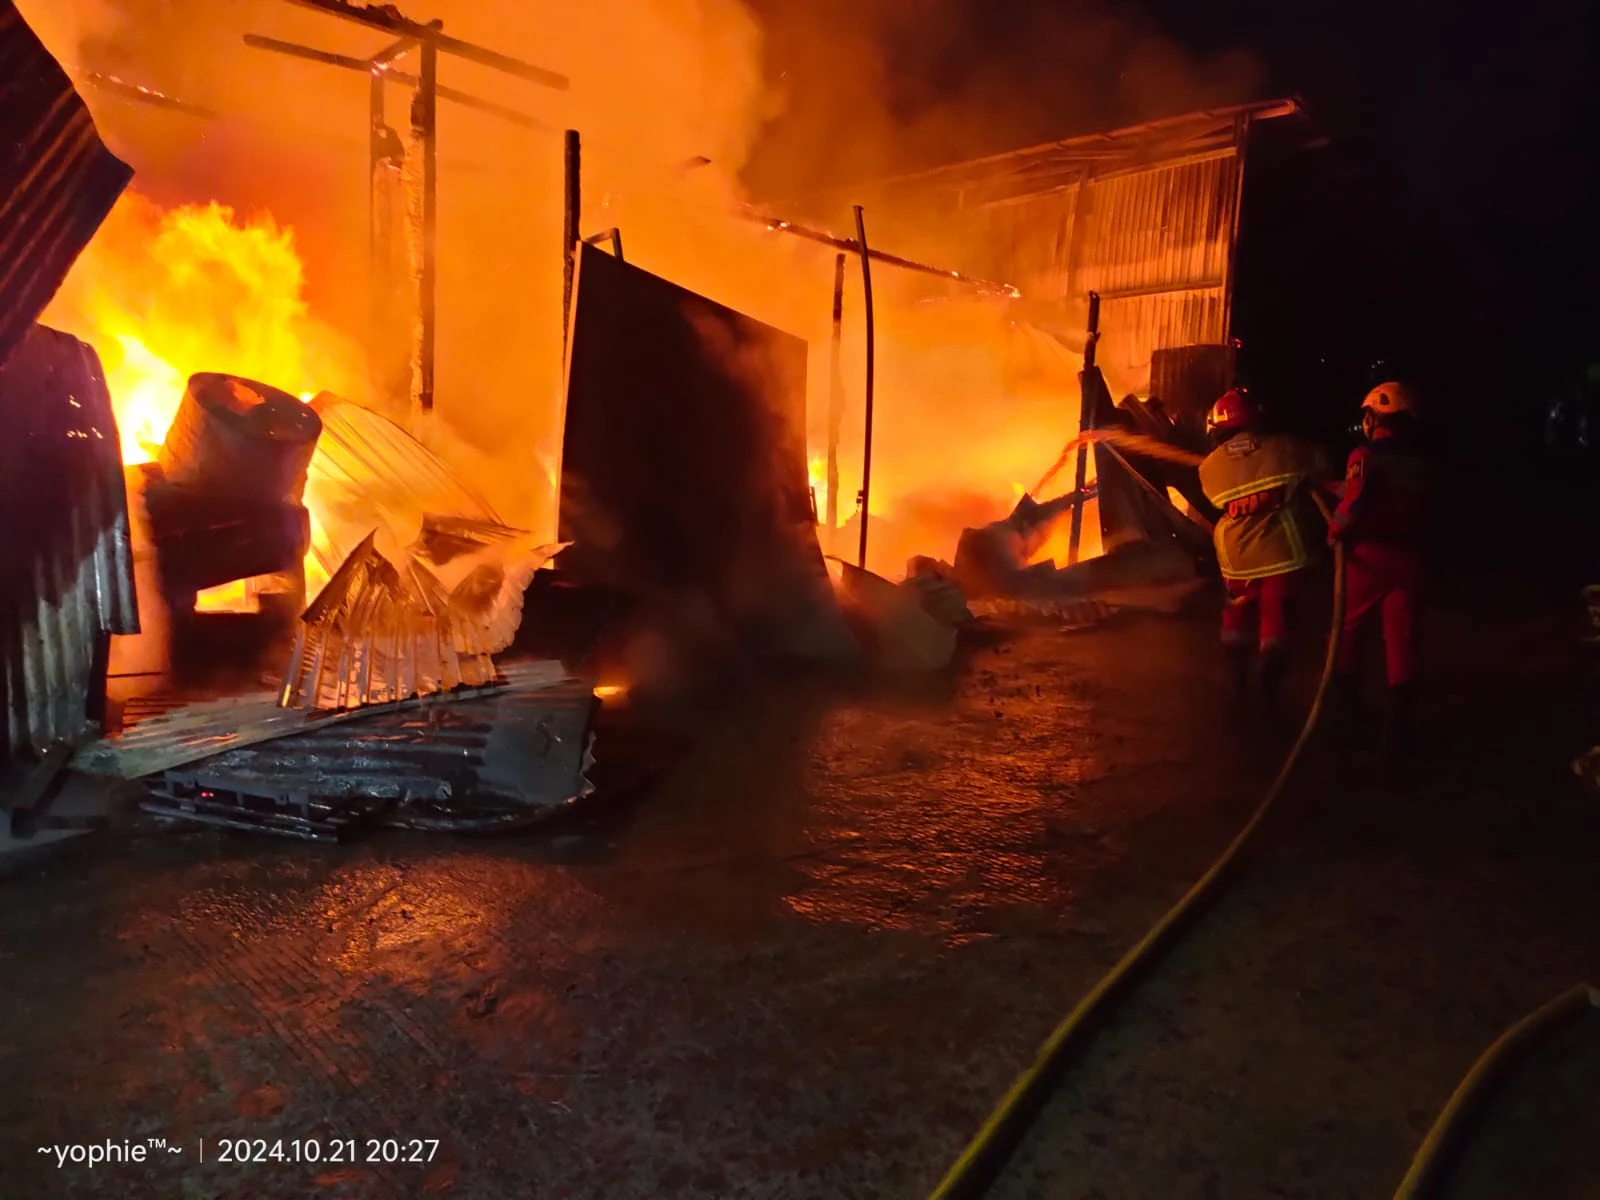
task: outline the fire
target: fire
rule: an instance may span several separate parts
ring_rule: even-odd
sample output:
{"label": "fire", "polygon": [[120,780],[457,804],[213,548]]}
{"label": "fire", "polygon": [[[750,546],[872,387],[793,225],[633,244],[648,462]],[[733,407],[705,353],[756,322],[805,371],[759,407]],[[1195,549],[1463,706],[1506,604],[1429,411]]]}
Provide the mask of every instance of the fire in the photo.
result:
{"label": "fire", "polygon": [[826,462],[825,458],[811,458],[808,465],[809,483],[814,500],[819,522],[825,519],[828,490],[827,485]]}
{"label": "fire", "polygon": [[[1098,499],[1091,499],[1082,504],[1076,559],[1072,552],[1072,512],[1068,510],[1053,519],[1043,542],[1030,558],[1030,566],[1050,562],[1060,569],[1102,554],[1103,550]],[[1096,478],[1094,453],[1086,454],[1086,485],[1093,484]],[[1066,481],[1066,488],[1057,488],[1058,492],[1071,491],[1075,481],[1071,465],[1060,477]]]}
{"label": "fire", "polygon": [[[218,203],[161,209],[137,193],[126,192],[77,263],[41,321],[89,342],[100,355],[119,426],[123,462],[128,465],[153,461],[177,410],[189,375],[204,371],[219,371],[261,380],[299,395],[305,402],[324,389],[359,395],[362,375],[358,356],[309,312],[305,298],[305,273],[291,232],[263,213],[246,217]],[[242,581],[204,592],[197,603],[200,611],[254,611],[266,581]],[[311,554],[307,556],[307,591],[313,595],[327,579]],[[326,535],[315,511],[311,515],[313,544]]]}
{"label": "fire", "polygon": [[[1050,562],[1058,568],[1074,565],[1071,549],[1072,515],[1070,511],[1056,518],[1052,523],[1042,544],[1029,559],[1030,566]],[[1097,500],[1091,500],[1083,506],[1076,561],[1080,563],[1101,554],[1103,550]]]}

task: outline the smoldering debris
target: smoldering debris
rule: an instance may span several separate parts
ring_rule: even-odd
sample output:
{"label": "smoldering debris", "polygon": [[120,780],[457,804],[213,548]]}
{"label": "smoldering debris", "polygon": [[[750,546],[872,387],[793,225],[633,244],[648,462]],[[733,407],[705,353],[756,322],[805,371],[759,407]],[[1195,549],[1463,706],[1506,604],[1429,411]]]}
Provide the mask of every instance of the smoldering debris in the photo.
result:
{"label": "smoldering debris", "polygon": [[[1091,361],[1081,375],[1086,429],[1066,447],[1040,480],[1044,488],[1075,459],[1076,488],[1042,504],[1026,491],[1006,518],[962,531],[949,574],[974,600],[974,610],[985,615],[1037,615],[1066,620],[1076,626],[1092,624],[1122,608],[1177,613],[1209,580],[1212,553],[1209,521],[1187,499],[1198,494],[1192,431],[1187,421],[1172,419],[1162,400],[1129,397],[1119,406],[1112,405],[1101,374]],[[1189,356],[1204,364],[1216,356]],[[1099,553],[1082,553],[1091,544]],[[1181,510],[1173,497],[1185,500]]]}
{"label": "smoldering debris", "polygon": [[[558,549],[497,520],[493,510],[416,441],[387,419],[326,394],[309,404],[262,383],[218,374],[192,376],[156,462],[143,466],[137,560],[155,563],[140,601],[164,617],[167,657],[194,621],[196,595],[272,573],[297,574],[299,597],[307,595],[306,564],[328,563],[349,546],[324,582],[319,573],[297,625],[287,667],[273,692],[212,685],[185,693],[177,677],[165,676],[152,696],[123,698],[120,729],[78,750],[72,765],[83,773],[149,781],[148,811],[161,817],[312,839],[340,838],[377,820],[410,828],[509,829],[585,795],[594,695],[556,662],[496,663],[521,623],[523,591]],[[249,644],[257,654],[276,632],[269,625]]]}

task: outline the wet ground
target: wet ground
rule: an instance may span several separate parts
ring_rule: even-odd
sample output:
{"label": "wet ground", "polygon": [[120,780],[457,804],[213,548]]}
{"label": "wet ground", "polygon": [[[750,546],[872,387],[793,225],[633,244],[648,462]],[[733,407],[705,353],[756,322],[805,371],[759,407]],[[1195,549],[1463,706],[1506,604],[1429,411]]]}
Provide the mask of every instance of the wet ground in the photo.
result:
{"label": "wet ground", "polygon": [[[649,755],[669,764],[657,785],[541,836],[482,842],[395,836],[340,850],[171,832],[81,852],[0,884],[0,1196],[916,1197],[931,1187],[1059,1017],[1206,867],[1251,809],[1276,753],[1218,729],[1213,631],[1207,621],[1148,618],[1077,633],[1022,628],[977,649],[956,679],[899,691],[777,682],[693,720],[680,712],[670,746],[622,728],[610,740],[615,766]],[[1598,729],[1573,605],[1473,588],[1449,598],[1436,628],[1429,760],[1409,776],[1321,745],[1257,860],[1070,1072],[996,1194],[1110,1200],[1384,1197],[1456,1081],[1506,1023],[1577,979],[1600,977],[1600,802],[1579,790],[1566,765]],[[1600,1016],[1528,1060],[1490,1113],[1451,1194],[1472,1199],[1600,1195]],[[145,1163],[61,1166],[38,1148],[107,1144],[145,1146]],[[265,1162],[219,1162],[238,1138],[262,1144]]]}

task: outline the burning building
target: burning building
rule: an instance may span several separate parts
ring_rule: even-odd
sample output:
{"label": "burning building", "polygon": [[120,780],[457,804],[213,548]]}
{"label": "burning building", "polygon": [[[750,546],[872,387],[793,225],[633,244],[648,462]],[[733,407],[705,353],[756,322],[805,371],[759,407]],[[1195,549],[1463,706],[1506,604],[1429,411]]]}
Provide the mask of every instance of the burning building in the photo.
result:
{"label": "burning building", "polygon": [[[936,460],[951,492],[985,492],[983,475],[1008,474],[1016,498],[1053,484],[1043,501],[1095,483],[1114,450],[1084,446],[1080,462],[1041,480],[1062,446],[1083,430],[1111,422],[1197,449],[1203,410],[1236,377],[1236,292],[1241,285],[1240,234],[1248,225],[1247,165],[1308,143],[1304,113],[1291,99],[1205,111],[1023,149],[806,198],[796,207],[820,222],[843,222],[851,204],[867,206],[879,241],[977,276],[1007,280],[1021,297],[998,304],[968,299],[958,305],[927,290],[897,305],[888,351],[879,351],[882,401],[874,474],[888,476],[890,490],[919,502],[884,513],[893,550],[878,560],[884,570],[907,552],[942,552],[980,507],[940,511],[934,495],[908,481],[926,479]],[[1069,506],[1025,552],[1031,562],[1067,567],[1143,534],[1086,492],[1083,505]],[[1191,509],[1192,490],[1138,454],[1121,454],[1161,491]],[[1090,344],[1105,387],[1097,399],[1078,383]],[[897,514],[909,526],[905,539],[893,537]],[[947,400],[952,376],[960,376],[960,397]],[[964,350],[976,338],[982,352]]]}
{"label": "burning building", "polygon": [[1082,356],[1090,292],[1100,295],[1100,366],[1114,395],[1148,395],[1173,386],[1162,374],[1157,352],[1230,342],[1246,167],[1251,151],[1272,152],[1273,125],[1287,123],[1304,129],[1302,108],[1293,100],[1279,100],[1184,115],[1143,125],[1036,146],[808,199],[806,206],[836,220],[850,202],[869,206],[881,238],[916,254],[938,253],[955,268],[1013,283],[1023,296],[1011,315],[1048,333]]}
{"label": "burning building", "polygon": [[[576,138],[527,110],[569,89],[566,76],[378,7],[299,0],[207,10],[205,32],[260,67],[248,89],[207,57],[196,97],[179,97],[79,65],[75,76],[109,106],[134,156],[168,168],[113,209],[42,318],[96,353],[129,502],[124,520],[142,627],[108,614],[94,631],[140,730],[79,760],[115,774],[161,775],[169,802],[226,821],[205,793],[292,807],[322,833],[341,825],[339,812],[310,818],[307,797],[331,794],[322,725],[338,722],[341,752],[383,756],[347,725],[351,713],[433,697],[486,705],[479,725],[533,719],[487,694],[503,682],[495,660],[519,632],[528,582],[571,540],[561,571],[780,653],[849,658],[818,547],[841,554],[871,524],[870,568],[897,578],[912,555],[955,556],[963,530],[1030,515],[1012,556],[1051,570],[1140,543],[1193,541],[1150,465],[1097,444],[1064,474],[1046,470],[1080,429],[1123,418],[1174,437],[1212,383],[1232,370],[1228,337],[1243,155],[1257,127],[1293,114],[1292,103],[1211,112],[884,182],[853,195],[898,267],[878,277],[876,457],[869,495],[860,429],[865,325],[838,255],[858,242],[787,237],[795,228],[754,214],[733,182],[745,147],[725,112],[691,112],[660,148],[615,137],[624,122],[592,92],[568,101],[601,129],[579,166]],[[170,690],[185,664],[231,664],[230,707],[217,694]],[[583,790],[584,719],[555,736],[575,792]],[[586,39],[555,38],[565,57],[611,79],[617,64],[593,61]],[[731,8],[730,39],[709,44],[747,66],[756,55]],[[429,794],[461,796],[496,772],[489,762]],[[1137,405],[1120,412],[1111,395],[1160,396],[1175,422]],[[441,61],[478,68],[471,90],[441,81]],[[190,768],[226,749],[235,783]],[[552,252],[556,226],[576,280],[565,289]],[[248,171],[224,166],[241,145],[261,150]],[[834,196],[805,206],[836,228]],[[291,133],[294,115],[316,119],[319,138]],[[267,787],[265,741],[283,749]],[[194,162],[201,127],[219,149]],[[403,774],[385,758],[365,778]],[[362,136],[340,138],[335,110]],[[720,99],[748,118],[745,95]]]}

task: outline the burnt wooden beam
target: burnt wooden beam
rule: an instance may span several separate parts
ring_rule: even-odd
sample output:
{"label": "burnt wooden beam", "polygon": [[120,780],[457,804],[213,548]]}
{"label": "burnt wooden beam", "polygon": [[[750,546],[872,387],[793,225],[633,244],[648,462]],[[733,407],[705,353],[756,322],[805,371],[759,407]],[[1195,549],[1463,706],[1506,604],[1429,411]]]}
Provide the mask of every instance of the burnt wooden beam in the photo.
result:
{"label": "burnt wooden beam", "polygon": [[203,119],[213,119],[218,115],[214,110],[176,98],[149,87],[123,80],[115,76],[89,71],[76,71],[76,76],[82,82],[102,92]]}
{"label": "burnt wooden beam", "polygon": [[243,35],[244,44],[252,48],[266,50],[305,60],[361,72],[369,73],[371,69],[370,61],[359,57],[326,51],[266,36],[248,33]]}
{"label": "burnt wooden beam", "polygon": [[[370,66],[376,68],[387,68],[419,44],[416,38],[403,37],[376,53],[368,61]],[[431,23],[434,27],[442,27],[442,22],[435,21]]]}
{"label": "burnt wooden beam", "polygon": [[577,130],[567,130],[564,135],[563,218],[563,347],[567,346],[570,340],[570,324],[578,239],[581,222],[581,139]]}
{"label": "burnt wooden beam", "polygon": [[[377,77],[415,88],[420,86],[421,81],[418,75],[396,70],[378,61],[382,54],[371,60],[319,50],[296,43],[254,34],[244,34],[244,41],[247,46]],[[436,91],[437,98],[497,117],[522,128],[552,132],[556,127],[513,108],[447,86],[437,86]]]}
{"label": "burnt wooden beam", "polygon": [[745,219],[759,222],[774,232],[782,232],[821,244],[852,255],[865,254],[869,259],[902,269],[943,278],[989,293],[1015,298],[1020,298],[1020,290],[1013,285],[986,280],[948,269],[933,266],[862,246],[859,240],[840,238],[824,231],[811,228],[786,220],[762,214],[752,210],[745,210],[737,214]]}
{"label": "burnt wooden beam", "polygon": [[424,45],[432,45],[436,51],[479,64],[500,72],[554,89],[564,91],[570,89],[570,80],[564,75],[444,34],[437,26],[418,23],[401,16],[390,6],[359,5],[340,0],[285,0],[291,4],[389,33],[398,38],[411,38]]}
{"label": "burnt wooden beam", "polygon": [[421,144],[422,162],[422,249],[420,279],[420,339],[418,369],[418,404],[425,413],[434,407],[436,343],[438,233],[437,77],[438,50],[432,43],[424,41],[420,49],[421,84],[413,100],[413,128]]}

